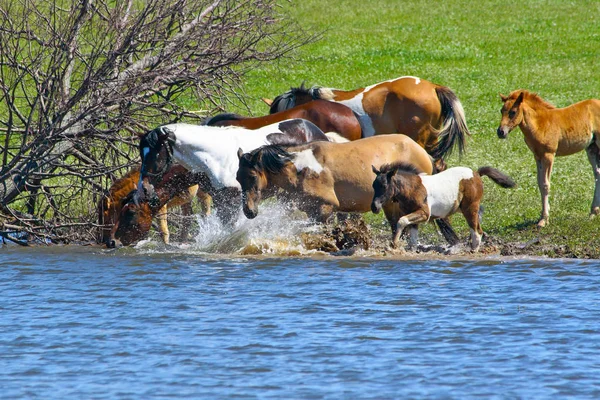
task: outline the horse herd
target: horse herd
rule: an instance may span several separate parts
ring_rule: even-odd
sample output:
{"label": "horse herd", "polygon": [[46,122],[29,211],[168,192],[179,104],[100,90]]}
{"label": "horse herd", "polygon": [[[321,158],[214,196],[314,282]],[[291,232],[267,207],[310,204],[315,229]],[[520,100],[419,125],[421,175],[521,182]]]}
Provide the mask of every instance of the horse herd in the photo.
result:
{"label": "horse herd", "polygon": [[[471,250],[477,251],[481,243],[480,204],[483,192],[482,176],[487,176],[502,187],[510,188],[516,185],[510,177],[491,167],[482,167],[475,171],[464,167],[446,168],[446,158],[455,149],[462,153],[469,133],[461,102],[449,88],[414,77],[401,77],[363,88],[347,91],[320,87],[294,88],[272,100],[263,99],[270,107],[270,114],[264,117],[248,118],[233,114],[219,114],[197,125],[179,123],[161,126],[141,136],[139,146],[142,165],[115,182],[99,205],[100,241],[110,247],[133,244],[147,236],[154,217],[158,217],[163,241],[169,243],[166,214],[169,207],[184,205],[183,213],[191,214],[190,200],[200,197],[205,214],[210,212],[210,202],[223,223],[231,223],[242,209],[247,218],[257,217],[259,202],[275,195],[283,204],[294,205],[316,221],[324,223],[335,213],[384,212],[392,230],[392,245],[396,248],[401,232],[408,226],[410,247],[416,245],[418,224],[434,220],[450,244],[458,242],[447,217],[459,211],[465,216],[470,229]],[[548,197],[554,157],[572,154],[585,149],[593,168],[596,185],[591,210],[592,216],[600,213],[600,101],[587,100],[565,108],[556,108],[528,90],[517,90],[502,98],[502,119],[497,132],[499,138],[504,138],[518,125],[537,163],[538,184],[542,199],[541,227],[548,223],[549,213]]]}

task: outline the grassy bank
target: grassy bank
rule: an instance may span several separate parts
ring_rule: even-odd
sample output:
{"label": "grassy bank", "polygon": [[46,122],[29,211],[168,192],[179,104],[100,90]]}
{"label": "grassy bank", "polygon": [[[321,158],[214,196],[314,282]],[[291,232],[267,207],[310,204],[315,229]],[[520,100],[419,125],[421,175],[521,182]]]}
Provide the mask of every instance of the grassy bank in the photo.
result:
{"label": "grassy bank", "polygon": [[[540,231],[535,227],[541,208],[533,157],[524,143],[522,133],[517,129],[501,142],[496,136],[501,104],[498,95],[521,87],[537,92],[548,101],[561,107],[586,98],[600,97],[600,82],[597,65],[600,54],[600,30],[596,17],[600,11],[600,3],[593,1],[531,0],[481,1],[450,0],[443,2],[376,0],[367,3],[357,1],[307,0],[290,2],[284,6],[286,11],[306,27],[318,31],[325,30],[323,39],[299,50],[292,61],[286,60],[252,72],[245,85],[254,115],[266,114],[268,108],[259,101],[260,97],[272,97],[302,82],[340,88],[350,89],[405,75],[412,75],[451,87],[463,102],[472,136],[469,140],[467,153],[460,161],[455,155],[448,164],[474,167],[492,165],[511,175],[520,185],[514,190],[502,190],[486,179],[484,228],[493,238],[505,243],[531,243],[523,251],[532,254],[545,254],[555,256],[583,256],[600,258],[600,218],[589,221],[588,214],[593,192],[593,178],[591,168],[584,153],[556,159],[550,196],[551,213],[550,226]],[[461,235],[466,236],[467,229],[461,216],[456,216],[453,221]],[[382,222],[378,217],[370,219],[376,225]]]}

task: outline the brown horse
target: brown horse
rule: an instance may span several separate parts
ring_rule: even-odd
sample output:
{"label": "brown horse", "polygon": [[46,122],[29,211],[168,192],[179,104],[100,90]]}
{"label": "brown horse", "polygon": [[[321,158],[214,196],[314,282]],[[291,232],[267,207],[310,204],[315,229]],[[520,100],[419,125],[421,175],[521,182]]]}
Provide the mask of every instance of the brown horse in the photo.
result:
{"label": "brown horse", "polygon": [[447,87],[439,85],[414,77],[401,77],[363,88],[347,91],[318,87],[307,89],[303,85],[299,88],[294,88],[272,100],[270,112],[274,113],[316,99],[328,100],[346,105],[359,115],[364,137],[380,134],[402,132],[415,140],[436,159],[445,159],[456,146],[461,154],[464,150],[465,138],[469,134],[462,105],[454,92]]}
{"label": "brown horse", "polygon": [[525,142],[534,155],[537,167],[537,180],[542,202],[542,211],[538,226],[542,227],[549,223],[549,200],[550,182],[553,164],[555,156],[565,156],[586,150],[588,159],[592,166],[595,180],[595,189],[591,209],[591,216],[600,215],[600,100],[593,99],[582,101],[564,108],[556,108],[534,93],[524,90],[517,90],[512,92],[507,96],[500,95],[503,103],[501,123],[497,131],[498,137],[503,139],[518,125],[524,135]]}
{"label": "brown horse", "polygon": [[[242,188],[243,211],[248,218],[255,218],[258,213],[258,204],[264,196],[271,196],[278,189],[283,189],[284,195],[288,200],[298,200],[300,209],[319,222],[325,222],[334,211],[363,213],[369,211],[373,194],[372,183],[375,176],[371,169],[371,165],[381,166],[382,164],[403,161],[412,163],[422,172],[430,174],[434,171],[433,160],[417,143],[404,134],[376,136],[346,143],[316,142],[284,148],[276,145],[264,146],[245,154],[238,150],[239,166],[236,177]],[[392,213],[394,206],[390,203],[388,212]]]}
{"label": "brown horse", "polygon": [[[110,247],[114,247],[116,243],[111,233],[114,225],[118,225],[121,218],[122,210],[131,199],[139,181],[140,172],[139,167],[135,167],[122,177],[113,183],[107,193],[98,203],[98,223],[100,227],[98,241]],[[198,185],[192,185],[186,188],[182,188],[165,204],[151,212],[148,213],[149,221],[146,225],[147,229],[142,235],[138,234],[134,237],[124,237],[123,241],[128,245],[144,238],[149,230],[153,217],[157,217],[159,224],[159,231],[164,243],[169,244],[170,234],[167,222],[167,214],[170,209],[181,205],[183,215],[187,217],[192,214],[191,202],[194,197],[198,197],[204,213],[210,213],[210,196],[198,189]],[[173,166],[169,172],[169,176],[181,169],[181,166]],[[187,225],[183,224],[181,235],[184,239],[187,234]]]}
{"label": "brown horse", "polygon": [[356,140],[362,138],[362,131],[358,117],[352,110],[344,105],[323,100],[314,100],[286,110],[265,116],[253,118],[244,117],[236,114],[225,113],[216,115],[204,121],[202,125],[213,126],[237,126],[249,129],[255,129],[286,120],[290,119],[299,118],[307,120],[312,122],[324,132],[335,132],[349,140]]}
{"label": "brown horse", "polygon": [[491,167],[482,167],[476,171],[463,167],[455,167],[431,176],[420,175],[420,171],[410,164],[402,163],[397,163],[383,166],[380,170],[373,166],[372,170],[377,175],[372,185],[374,194],[371,207],[373,213],[377,213],[383,208],[395,202],[399,208],[399,214],[391,215],[385,214],[392,229],[392,247],[397,247],[399,237],[405,227],[410,226],[410,236],[409,243],[411,247],[417,245],[418,225],[431,219],[446,218],[460,210],[469,225],[471,234],[471,249],[476,252],[479,248],[483,232],[479,221],[480,204],[483,194],[483,184],[480,176],[487,176],[500,186],[507,188],[515,187],[515,183],[510,177]]}

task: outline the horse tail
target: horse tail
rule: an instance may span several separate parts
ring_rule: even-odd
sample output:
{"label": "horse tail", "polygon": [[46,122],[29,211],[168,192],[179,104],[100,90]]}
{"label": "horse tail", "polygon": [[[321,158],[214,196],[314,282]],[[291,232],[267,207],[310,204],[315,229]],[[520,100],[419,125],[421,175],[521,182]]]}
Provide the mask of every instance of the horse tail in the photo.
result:
{"label": "horse tail", "polygon": [[478,169],[477,171],[479,175],[483,176],[487,176],[500,186],[504,188],[512,188],[516,186],[516,184],[512,178],[498,170],[489,166],[485,166]]}
{"label": "horse tail", "polygon": [[238,114],[230,113],[223,113],[210,117],[206,118],[200,125],[207,126],[224,126],[221,123],[225,121],[229,121],[234,120],[234,121],[246,119],[247,118]]}
{"label": "horse tail", "polygon": [[453,91],[447,87],[441,86],[437,86],[435,90],[441,105],[441,116],[443,121],[443,125],[440,131],[438,142],[431,152],[432,156],[437,159],[444,158],[450,155],[454,147],[458,147],[459,155],[463,154],[465,150],[465,144],[466,136],[470,134],[466,122],[464,110],[460,101]]}
{"label": "horse tail", "polygon": [[441,233],[449,245],[453,246],[459,243],[460,240],[458,236],[455,232],[450,224],[448,219],[444,218],[435,219],[436,224]]}

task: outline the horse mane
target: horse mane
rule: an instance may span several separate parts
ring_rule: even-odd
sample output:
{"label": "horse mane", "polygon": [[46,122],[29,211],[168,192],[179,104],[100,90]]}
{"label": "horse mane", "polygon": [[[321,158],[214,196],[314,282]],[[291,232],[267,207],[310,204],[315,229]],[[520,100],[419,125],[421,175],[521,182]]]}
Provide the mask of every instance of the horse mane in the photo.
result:
{"label": "horse mane", "polygon": [[280,145],[266,145],[254,150],[249,153],[249,157],[250,161],[256,169],[274,174],[280,173],[287,163],[293,160],[293,156]]}
{"label": "horse mane", "polygon": [[393,173],[395,174],[399,172],[410,174],[418,175],[422,173],[417,167],[412,164],[402,161],[398,161],[400,162],[396,162],[382,165],[380,169],[381,174]]}
{"label": "horse mane", "polygon": [[511,96],[512,98],[514,94],[515,100],[521,92],[524,93],[524,97],[534,102],[539,104],[548,109],[554,109],[557,107],[545,100],[536,93],[528,91],[523,89],[524,90],[519,90],[512,93],[511,92]]}
{"label": "horse mane", "polygon": [[292,108],[296,106],[296,96],[301,95],[310,96],[314,100],[321,98],[320,86],[313,86],[310,88],[305,87],[305,81],[303,81],[299,87],[291,87],[289,91],[287,91],[280,95],[274,98],[270,108],[270,114],[283,111]]}
{"label": "horse mane", "polygon": [[248,118],[241,115],[233,113],[222,113],[211,117],[206,118],[201,124],[201,125],[206,126],[214,126],[218,123],[222,121],[238,120],[242,120]]}

